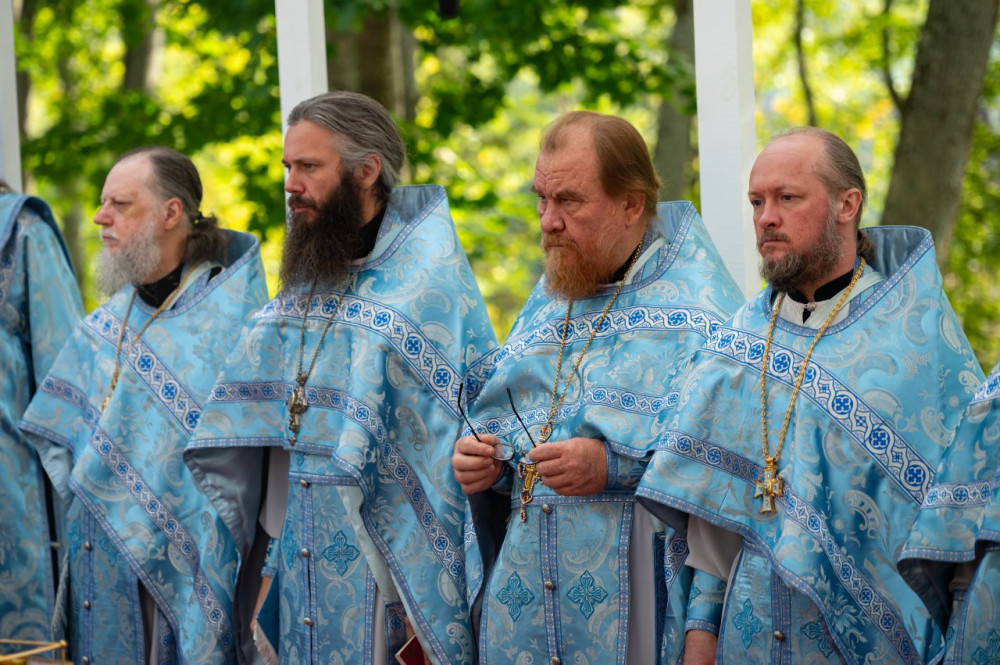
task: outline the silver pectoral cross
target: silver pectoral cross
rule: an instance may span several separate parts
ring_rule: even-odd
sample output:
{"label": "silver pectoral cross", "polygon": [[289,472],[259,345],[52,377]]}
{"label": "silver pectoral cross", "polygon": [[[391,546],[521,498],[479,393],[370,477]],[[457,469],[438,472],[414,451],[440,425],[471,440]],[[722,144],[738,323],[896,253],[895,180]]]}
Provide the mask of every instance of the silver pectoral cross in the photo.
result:
{"label": "silver pectoral cross", "polygon": [[775,512],[775,498],[784,496],[784,492],[783,479],[777,476],[776,458],[772,457],[767,457],[761,480],[756,481],[755,485],[756,489],[754,497],[762,499],[760,513],[767,514]]}
{"label": "silver pectoral cross", "polygon": [[293,443],[301,427],[301,416],[307,409],[309,405],[305,389],[303,385],[296,385],[292,390],[287,402],[287,406],[289,415],[289,421],[288,426],[293,434],[292,439]]}

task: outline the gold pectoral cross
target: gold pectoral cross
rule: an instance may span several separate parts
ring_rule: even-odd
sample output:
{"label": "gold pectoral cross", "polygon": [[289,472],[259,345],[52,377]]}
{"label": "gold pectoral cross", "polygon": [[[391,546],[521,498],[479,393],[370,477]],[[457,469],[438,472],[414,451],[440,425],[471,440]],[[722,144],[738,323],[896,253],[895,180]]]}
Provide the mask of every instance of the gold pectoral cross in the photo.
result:
{"label": "gold pectoral cross", "polygon": [[767,514],[775,512],[775,506],[774,502],[775,498],[784,496],[784,487],[783,480],[777,476],[776,457],[765,457],[766,464],[763,470],[763,477],[755,483],[756,489],[754,497],[762,499],[760,513]]}
{"label": "gold pectoral cross", "polygon": [[304,386],[300,384],[294,387],[287,401],[287,407],[289,415],[289,421],[288,426],[293,434],[289,441],[294,445],[297,435],[301,428],[301,416],[305,412],[309,405]]}
{"label": "gold pectoral cross", "polygon": [[518,478],[522,480],[523,482],[520,498],[521,502],[520,519],[523,524],[527,520],[526,507],[533,499],[533,489],[538,479],[537,468],[536,464],[532,463],[519,462],[517,469]]}

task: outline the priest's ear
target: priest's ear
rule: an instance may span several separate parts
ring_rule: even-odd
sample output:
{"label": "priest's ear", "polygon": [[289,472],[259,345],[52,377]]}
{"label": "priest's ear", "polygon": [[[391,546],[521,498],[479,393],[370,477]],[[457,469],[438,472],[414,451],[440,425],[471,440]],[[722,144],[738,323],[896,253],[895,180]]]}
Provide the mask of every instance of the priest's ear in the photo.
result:
{"label": "priest's ear", "polygon": [[641,219],[645,206],[645,193],[638,191],[633,191],[627,193],[622,200],[622,205],[624,210],[626,222],[626,228],[630,228]]}
{"label": "priest's ear", "polygon": [[357,183],[362,191],[367,191],[373,189],[380,175],[382,167],[382,160],[377,154],[369,153],[365,158],[363,162],[353,170],[353,174]]}
{"label": "priest's ear", "polygon": [[854,223],[859,211],[863,198],[861,191],[857,188],[850,188],[839,193],[836,200],[836,213],[838,223],[845,224],[849,224],[852,230],[856,226]]}
{"label": "priest's ear", "polygon": [[164,231],[171,231],[177,228],[183,218],[183,205],[178,197],[173,197],[163,202],[164,222]]}

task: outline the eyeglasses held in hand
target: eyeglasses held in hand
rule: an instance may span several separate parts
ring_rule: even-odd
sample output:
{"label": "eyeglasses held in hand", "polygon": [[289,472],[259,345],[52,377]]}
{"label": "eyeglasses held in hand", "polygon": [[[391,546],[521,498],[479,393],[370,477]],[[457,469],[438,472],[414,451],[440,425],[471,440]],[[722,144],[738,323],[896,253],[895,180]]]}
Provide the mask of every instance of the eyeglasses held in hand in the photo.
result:
{"label": "eyeglasses held in hand", "polygon": [[[513,459],[513,446],[507,443],[501,441],[494,445],[494,453],[491,458],[503,461]],[[466,414],[462,404],[462,398],[464,383],[463,381],[459,386],[457,406],[461,416],[477,441],[483,442],[476,431]],[[510,394],[508,389],[508,395]]]}

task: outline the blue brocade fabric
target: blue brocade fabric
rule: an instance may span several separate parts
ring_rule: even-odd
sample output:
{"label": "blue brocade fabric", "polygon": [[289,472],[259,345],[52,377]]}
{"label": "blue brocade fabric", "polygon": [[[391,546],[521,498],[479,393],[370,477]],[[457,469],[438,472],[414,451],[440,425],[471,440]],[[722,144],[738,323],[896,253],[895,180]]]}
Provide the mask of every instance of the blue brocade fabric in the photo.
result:
{"label": "blue brocade fabric", "polygon": [[[947,650],[944,662],[950,665],[1000,663],[1000,368],[999,364],[978,390],[966,409],[961,423],[937,471],[934,484],[925,497],[921,511],[900,558],[900,570],[930,608],[933,616],[947,629]],[[975,561],[979,561],[969,590],[952,594],[949,586],[957,563]]]}
{"label": "blue brocade fabric", "polygon": [[[658,517],[684,531],[689,513],[743,536],[743,549],[728,588],[718,651],[719,663],[924,663],[940,655],[944,639],[927,608],[896,571],[895,563],[956,426],[961,407],[981,380],[981,371],[943,291],[929,233],[911,226],[865,229],[877,247],[872,267],[887,279],[850,299],[848,317],[828,329],[811,356],[778,465],[786,489],[773,514],[761,514],[754,484],[762,475],[760,371],[773,298],[770,288],[753,298],[697,352],[672,413],[664,413],[665,430],[637,494]],[[817,332],[780,319],[775,327],[767,371],[767,397],[772,454],[802,358]]]}
{"label": "blue brocade fabric", "polygon": [[22,195],[0,194],[0,639],[51,640],[50,626],[53,613],[62,537],[61,528],[64,505],[48,488],[38,454],[17,426],[32,396],[83,313],[80,295],[63,241],[48,205],[39,199]]}
{"label": "blue brocade fabric", "polygon": [[183,447],[194,429],[226,353],[251,314],[265,302],[267,293],[257,240],[247,234],[226,232],[230,242],[225,268],[210,281],[207,270],[187,285],[177,304],[161,313],[137,340],[136,335],[154,312],[139,297],[134,300],[122,344],[120,380],[103,413],[100,409],[109,391],[123,318],[133,289],[128,286],[84,318],[54,363],[24,417],[21,428],[36,435],[38,451],[54,487],[68,501],[67,538],[70,557],[70,600],[71,646],[76,662],[114,664],[147,663],[139,591],[140,583],[156,603],[153,663],[235,663],[237,642],[232,625],[231,579],[237,563],[235,548],[218,514],[197,488],[182,459]]}
{"label": "blue brocade fabric", "polygon": [[[472,502],[475,522],[484,552],[496,551],[499,538],[503,544],[484,584],[481,571],[471,570],[471,590],[482,589],[479,647],[481,663],[550,662],[625,663],[630,622],[630,537],[634,512],[634,490],[648,460],[656,415],[677,398],[669,389],[687,359],[742,302],[742,296],[724,266],[700,217],[689,202],[661,203],[644,240],[644,252],[593,341],[554,418],[551,441],[580,437],[599,439],[607,444],[609,480],[605,491],[587,497],[559,496],[543,484],[536,485],[525,524],[519,519],[521,482],[513,470],[532,445],[511,409],[506,390],[535,440],[548,415],[567,303],[549,296],[542,279],[529,297],[503,347],[474,369],[467,384],[476,431],[492,433],[513,445],[516,452],[505,473],[515,475],[508,511],[492,516]],[[574,303],[566,338],[563,381],[587,343],[616,287],[610,286],[591,298]],[[663,567],[634,583],[669,585],[681,573],[687,542],[668,533],[657,533],[651,545]],[[685,608],[672,607],[666,655],[683,641]],[[659,594],[657,620],[662,626],[669,611],[664,594]],[[692,575],[685,571],[683,601],[687,601]]]}
{"label": "blue brocade fabric", "polygon": [[[403,610],[435,663],[474,663],[475,656],[466,595],[465,559],[479,560],[478,549],[465,550],[463,528],[465,499],[452,473],[450,458],[461,425],[456,398],[468,365],[493,349],[495,341],[482,298],[455,232],[443,188],[434,185],[394,188],[372,254],[352,271],[352,287],[314,294],[283,291],[255,317],[253,324],[229,358],[188,451],[189,464],[226,520],[244,559],[250,561],[262,494],[261,481],[267,447],[283,447],[290,452],[288,503],[282,534],[264,570],[275,577],[270,592],[278,595],[278,653],[283,663],[370,663],[375,639],[394,647],[404,635]],[[330,316],[335,317],[306,385],[308,404],[295,445],[290,445],[286,402],[294,385],[302,324],[305,319],[304,367],[308,365]],[[262,570],[241,571],[240,604],[252,604],[253,580]],[[386,604],[386,626],[373,626],[376,584]]]}

